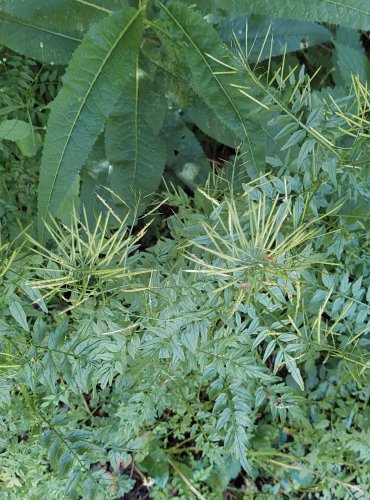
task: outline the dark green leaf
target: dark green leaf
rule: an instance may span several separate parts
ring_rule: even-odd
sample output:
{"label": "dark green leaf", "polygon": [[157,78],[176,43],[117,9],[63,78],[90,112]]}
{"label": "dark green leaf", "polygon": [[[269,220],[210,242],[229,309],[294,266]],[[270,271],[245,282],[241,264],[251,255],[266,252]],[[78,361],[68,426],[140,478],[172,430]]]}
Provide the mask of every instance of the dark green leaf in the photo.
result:
{"label": "dark green leaf", "polygon": [[39,233],[42,240],[44,235],[43,219],[47,218],[49,212],[55,215],[79,172],[104,125],[105,120],[112,111],[119,97],[119,91],[127,81],[134,70],[142,35],[142,12],[127,8],[124,12],[103,19],[103,21],[93,26],[74,54],[63,81],[63,87],[53,103],[48,126],[40,172],[39,195],[38,203],[39,213]]}
{"label": "dark green leaf", "polygon": [[338,1],[334,0],[296,0],[292,3],[282,2],[279,0],[251,0],[247,2],[243,0],[237,0],[238,6],[246,11],[260,15],[290,19],[305,20],[335,24],[352,28],[368,30],[370,27],[370,3],[366,0],[342,0]]}
{"label": "dark green leaf", "polygon": [[79,34],[73,34],[69,31],[53,29],[49,25],[40,23],[36,21],[23,20],[0,11],[0,42],[15,51],[46,63],[67,64],[82,38]]}
{"label": "dark green leaf", "polygon": [[106,151],[111,167],[112,188],[130,207],[135,206],[138,195],[148,203],[147,197],[155,192],[162,178],[166,157],[166,151],[164,142],[159,134],[163,121],[166,103],[162,94],[156,82],[151,82],[144,72],[139,68],[137,59],[133,78],[128,82],[121,97],[107,123],[105,138]]}

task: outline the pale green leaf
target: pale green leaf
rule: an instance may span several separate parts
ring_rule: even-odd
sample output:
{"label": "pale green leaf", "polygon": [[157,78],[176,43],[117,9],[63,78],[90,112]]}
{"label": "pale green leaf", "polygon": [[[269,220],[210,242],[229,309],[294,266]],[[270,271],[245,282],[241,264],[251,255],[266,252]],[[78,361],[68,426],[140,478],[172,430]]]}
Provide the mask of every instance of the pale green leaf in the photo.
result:
{"label": "pale green leaf", "polygon": [[293,378],[294,380],[302,391],[304,390],[304,383],[299,369],[295,361],[291,358],[286,362],[286,366],[289,372]]}
{"label": "pale green leaf", "polygon": [[4,121],[0,124],[0,140],[4,140],[17,141],[23,139],[32,134],[33,130],[32,125],[22,120],[13,119]]}
{"label": "pale green leaf", "polygon": [[195,353],[197,349],[199,337],[199,329],[197,325],[195,324],[191,324],[182,335],[181,339],[184,346],[188,348],[191,352]]}
{"label": "pale green leaf", "polygon": [[38,207],[39,211],[39,229],[41,240],[44,235],[43,219],[47,218],[49,212],[58,216],[59,207],[68,193],[70,184],[77,176],[104,125],[105,121],[113,109],[119,97],[119,90],[123,88],[135,67],[136,59],[142,37],[143,24],[142,10],[137,11],[128,8],[113,16],[104,18],[101,22],[92,27],[74,54],[63,81],[63,86],[53,104],[49,120],[40,172]]}
{"label": "pale green leaf", "polygon": [[9,301],[9,310],[12,316],[15,320],[25,331],[29,331],[29,327],[27,322],[27,318],[22,306],[18,301],[12,299],[12,300]]}
{"label": "pale green leaf", "polygon": [[263,362],[265,363],[266,361],[272,353],[276,345],[276,340],[271,340],[267,346],[265,352],[264,351]]}
{"label": "pale green leaf", "polygon": [[304,130],[297,130],[297,131],[293,133],[285,144],[281,147],[281,151],[283,151],[295,145],[304,139],[306,135],[306,131]]}
{"label": "pale green leaf", "polygon": [[15,142],[23,155],[29,157],[34,156],[42,143],[40,135],[34,132],[32,125],[27,122],[20,120],[14,119],[12,120],[6,120],[0,124],[0,140],[9,140]]}
{"label": "pale green leaf", "polygon": [[49,338],[48,343],[48,348],[51,350],[55,349],[57,346],[61,345],[64,339],[66,333],[68,329],[68,323],[69,322],[65,321],[59,325],[51,335]]}
{"label": "pale green leaf", "polygon": [[[20,287],[27,296],[31,299],[33,304],[37,304],[41,309],[43,311],[46,313],[49,311],[45,302],[42,298],[42,295],[38,289],[34,288],[33,288],[26,283],[22,283],[21,282]],[[37,323],[35,323],[35,327],[37,328]]]}

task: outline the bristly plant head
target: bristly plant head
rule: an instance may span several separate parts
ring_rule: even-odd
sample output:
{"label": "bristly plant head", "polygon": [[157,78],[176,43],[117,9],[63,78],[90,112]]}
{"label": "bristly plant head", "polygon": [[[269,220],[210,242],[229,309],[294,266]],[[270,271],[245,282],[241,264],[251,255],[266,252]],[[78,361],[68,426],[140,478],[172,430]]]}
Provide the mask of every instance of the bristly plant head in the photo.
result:
{"label": "bristly plant head", "polygon": [[[314,1],[247,0],[180,1],[156,0],[0,0],[0,42],[29,57],[18,57],[3,46],[0,59],[0,214],[4,237],[0,245],[0,496],[8,498],[118,499],[133,495],[164,499],[244,497],[249,498],[366,498],[370,483],[369,350],[370,279],[369,246],[369,58],[370,5],[368,0]],[[19,227],[32,222],[38,216],[39,236],[15,240]],[[155,194],[166,203],[143,216],[142,209]],[[154,220],[149,230],[145,217]]]}
{"label": "bristly plant head", "polygon": [[[102,295],[119,280],[121,290],[134,291],[130,284],[133,276],[150,272],[145,269],[134,269],[136,259],[133,254],[138,247],[139,242],[145,233],[151,222],[145,224],[143,228],[134,234],[127,224],[130,213],[121,220],[108,205],[105,217],[100,212],[93,227],[89,226],[87,213],[84,209],[82,221],[74,210],[70,226],[51,218],[51,223],[45,223],[49,245],[44,245],[29,236],[31,251],[43,257],[45,264],[42,268],[31,268],[39,278],[33,278],[28,284],[33,287],[44,292],[43,300],[57,295],[71,305],[67,309],[73,308],[92,297]],[[106,203],[100,196],[100,202]]]}
{"label": "bristly plant head", "polygon": [[284,281],[299,282],[302,271],[318,263],[325,264],[322,255],[315,255],[312,248],[312,240],[318,237],[321,230],[317,227],[320,217],[294,227],[291,211],[292,207],[291,199],[287,196],[278,195],[272,200],[267,199],[266,195],[257,189],[246,185],[244,195],[236,199],[227,197],[220,203],[202,190],[202,194],[214,204],[214,209],[207,221],[201,221],[199,229],[203,233],[189,241],[186,257],[197,265],[187,272],[208,274],[225,283],[218,289],[220,291],[232,286],[241,289],[237,304],[241,301],[246,292],[250,298],[269,285],[275,285]]}

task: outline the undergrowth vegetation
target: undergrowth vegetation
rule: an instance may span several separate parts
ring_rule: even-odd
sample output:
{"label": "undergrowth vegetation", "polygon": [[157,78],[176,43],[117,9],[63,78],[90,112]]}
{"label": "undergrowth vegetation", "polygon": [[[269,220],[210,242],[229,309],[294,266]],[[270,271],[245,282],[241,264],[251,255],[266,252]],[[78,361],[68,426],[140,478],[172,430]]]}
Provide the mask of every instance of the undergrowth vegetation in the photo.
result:
{"label": "undergrowth vegetation", "polygon": [[370,199],[369,142],[368,36],[370,11],[366,1],[313,2],[248,1],[219,2],[96,0],[0,1],[0,141],[0,497],[6,499],[135,499],[265,499],[368,499],[370,479],[369,203]]}

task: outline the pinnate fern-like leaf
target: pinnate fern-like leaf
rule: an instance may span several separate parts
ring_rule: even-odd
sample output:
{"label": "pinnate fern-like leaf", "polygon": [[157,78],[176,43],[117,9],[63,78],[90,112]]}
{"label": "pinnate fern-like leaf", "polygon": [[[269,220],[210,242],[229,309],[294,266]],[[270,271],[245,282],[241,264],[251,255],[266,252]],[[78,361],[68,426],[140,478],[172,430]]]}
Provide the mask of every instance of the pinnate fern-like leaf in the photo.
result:
{"label": "pinnate fern-like leaf", "polygon": [[119,92],[124,86],[135,68],[137,54],[142,39],[143,21],[143,11],[126,8],[114,15],[107,17],[92,27],[74,54],[63,81],[63,86],[52,105],[40,171],[38,207],[39,213],[39,235],[42,240],[44,235],[43,221],[50,213],[58,216],[58,210],[80,170],[119,97]]}

